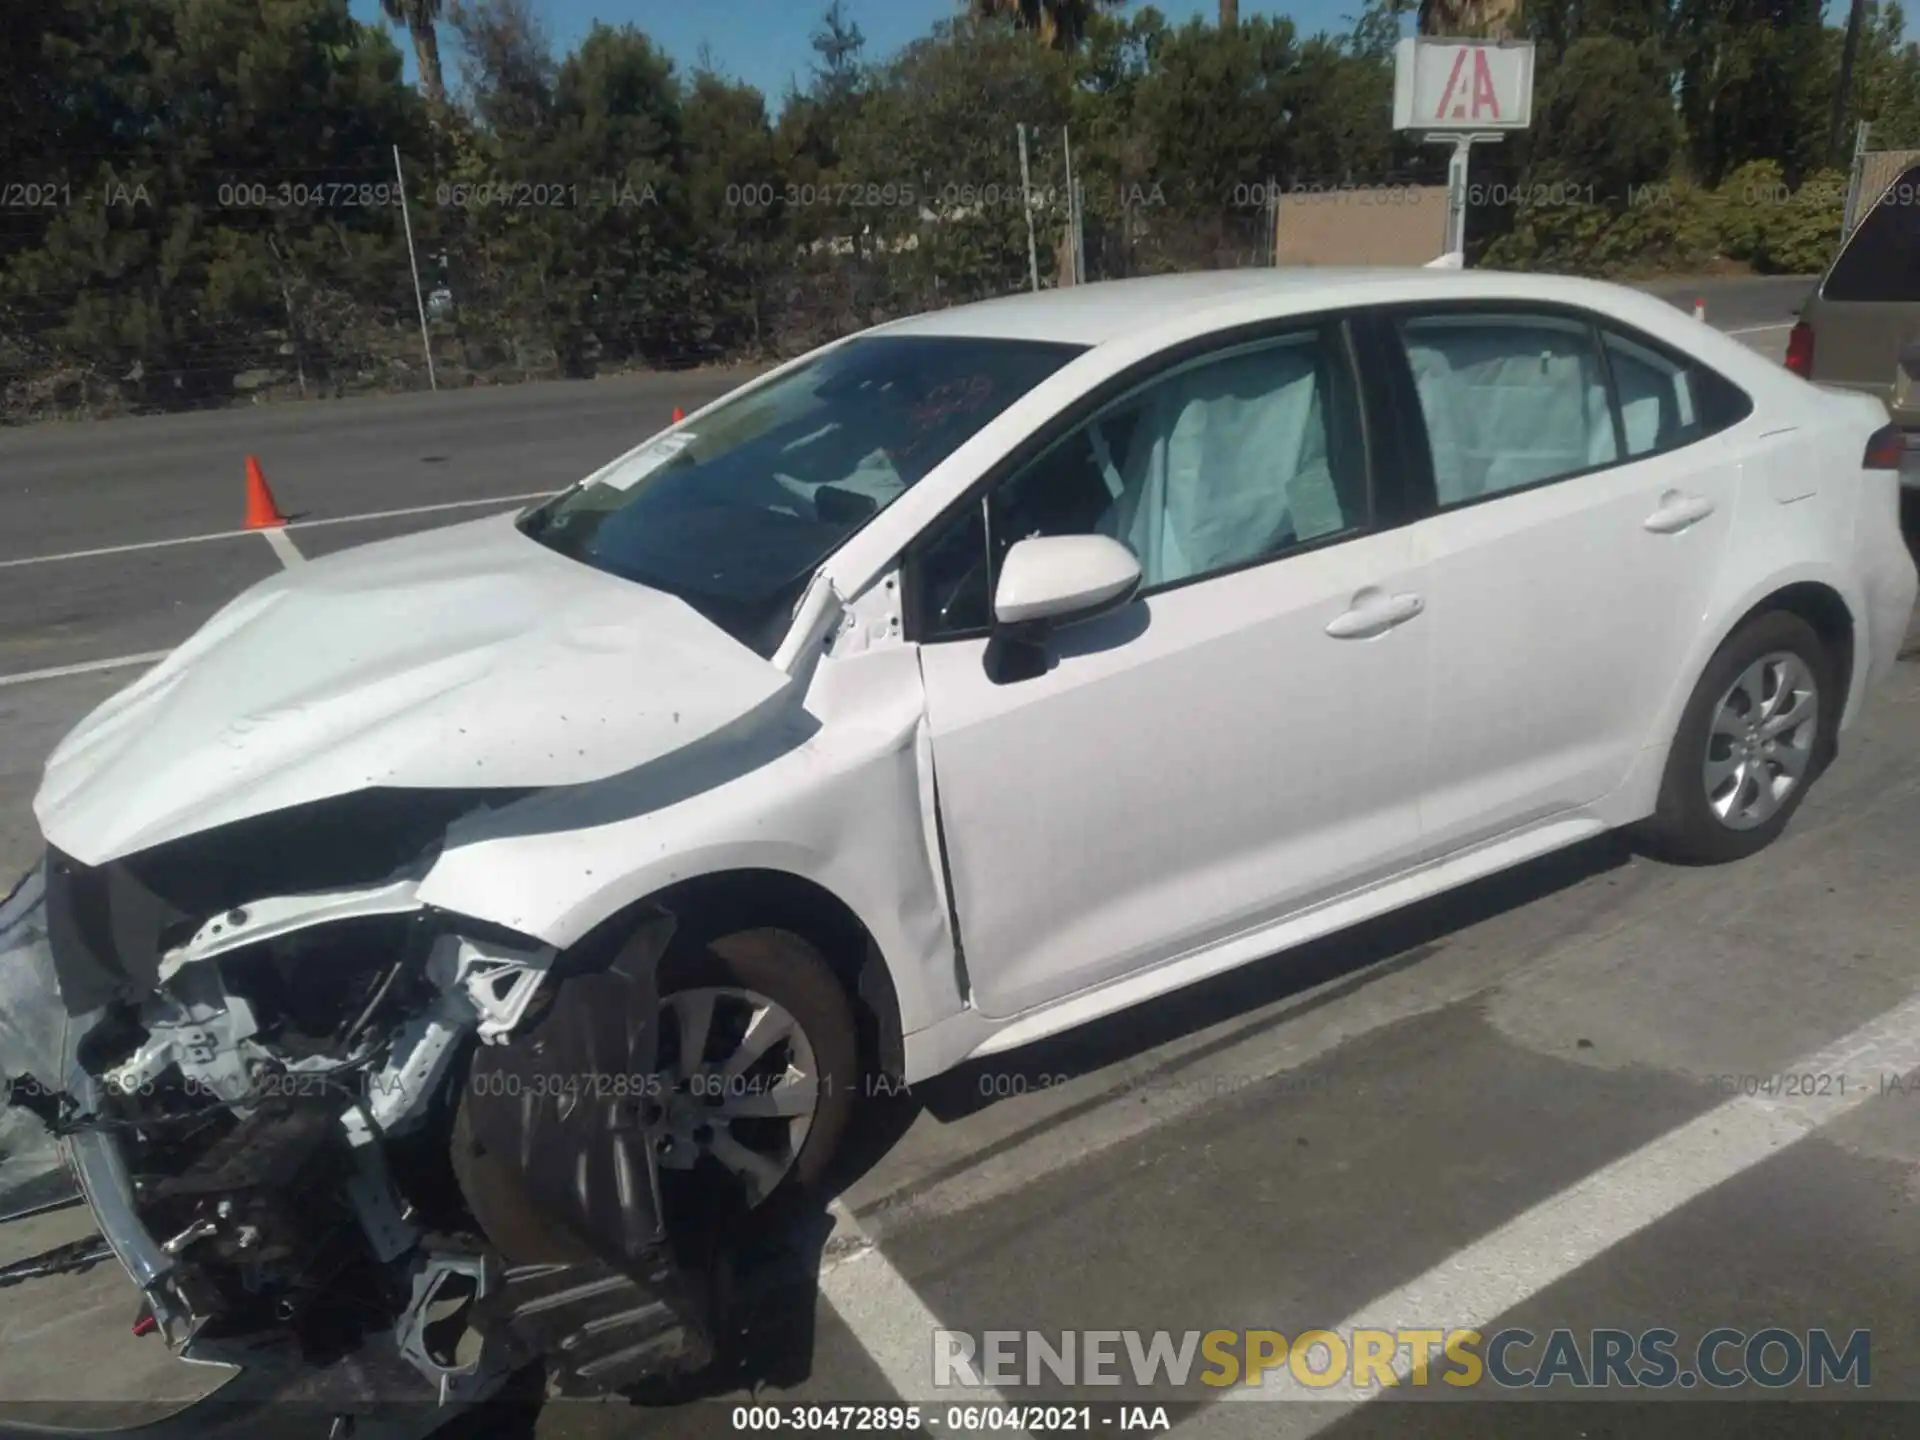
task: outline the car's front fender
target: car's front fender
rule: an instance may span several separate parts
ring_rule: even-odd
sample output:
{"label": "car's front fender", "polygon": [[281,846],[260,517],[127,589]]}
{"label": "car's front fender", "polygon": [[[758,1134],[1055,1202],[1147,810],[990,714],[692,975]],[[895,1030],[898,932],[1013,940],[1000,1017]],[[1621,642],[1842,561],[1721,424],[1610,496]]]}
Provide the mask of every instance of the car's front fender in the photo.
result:
{"label": "car's front fender", "polygon": [[932,768],[917,657],[911,647],[895,645],[821,662],[802,705],[786,718],[737,737],[723,737],[608,781],[550,790],[455,823],[418,896],[432,906],[497,923],[564,949],[612,917],[682,882],[739,871],[777,871],[811,882],[839,898],[863,924],[889,967],[907,1032],[933,1023],[963,1008],[933,812]]}

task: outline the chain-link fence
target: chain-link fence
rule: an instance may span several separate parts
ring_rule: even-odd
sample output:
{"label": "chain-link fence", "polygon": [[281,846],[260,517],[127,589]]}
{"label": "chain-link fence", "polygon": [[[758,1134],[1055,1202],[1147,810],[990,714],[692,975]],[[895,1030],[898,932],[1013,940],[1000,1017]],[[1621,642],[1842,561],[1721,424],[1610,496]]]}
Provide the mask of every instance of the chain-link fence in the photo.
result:
{"label": "chain-link fence", "polygon": [[1851,234],[1871,208],[1880,203],[1912,203],[1913,195],[1900,196],[1897,187],[1905,174],[1920,164],[1920,134],[1900,125],[1877,125],[1862,120],[1856,127],[1855,144],[1849,173],[1842,225],[1842,238]]}

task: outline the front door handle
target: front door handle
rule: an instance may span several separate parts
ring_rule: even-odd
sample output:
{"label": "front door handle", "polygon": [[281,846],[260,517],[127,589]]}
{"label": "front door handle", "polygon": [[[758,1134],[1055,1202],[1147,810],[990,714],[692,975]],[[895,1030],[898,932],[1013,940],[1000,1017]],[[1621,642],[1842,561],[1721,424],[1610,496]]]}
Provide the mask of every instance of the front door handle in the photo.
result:
{"label": "front door handle", "polygon": [[1350,607],[1325,626],[1326,633],[1335,638],[1367,638],[1381,634],[1421,614],[1425,604],[1418,594],[1406,593],[1389,596],[1377,591],[1363,591],[1356,595]]}
{"label": "front door handle", "polygon": [[1711,515],[1715,508],[1713,502],[1705,497],[1669,490],[1661,496],[1659,507],[1643,521],[1643,528],[1658,535],[1679,533]]}

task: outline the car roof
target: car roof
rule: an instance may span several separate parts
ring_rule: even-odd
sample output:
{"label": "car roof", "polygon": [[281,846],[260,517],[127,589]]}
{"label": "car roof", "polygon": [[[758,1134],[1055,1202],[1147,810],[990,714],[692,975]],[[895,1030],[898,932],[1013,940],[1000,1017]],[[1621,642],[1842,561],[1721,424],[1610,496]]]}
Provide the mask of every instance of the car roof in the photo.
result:
{"label": "car roof", "polygon": [[1597,291],[1615,288],[1576,278],[1408,267],[1264,267],[1157,275],[1026,292],[910,316],[879,326],[869,334],[943,336],[1048,341],[1093,346],[1150,329],[1162,322],[1214,308],[1222,309],[1222,324],[1228,323],[1236,301],[1298,297],[1303,308],[1367,303],[1373,292],[1398,291],[1392,298],[1403,299],[1410,283],[1436,297],[1559,301],[1592,305]]}

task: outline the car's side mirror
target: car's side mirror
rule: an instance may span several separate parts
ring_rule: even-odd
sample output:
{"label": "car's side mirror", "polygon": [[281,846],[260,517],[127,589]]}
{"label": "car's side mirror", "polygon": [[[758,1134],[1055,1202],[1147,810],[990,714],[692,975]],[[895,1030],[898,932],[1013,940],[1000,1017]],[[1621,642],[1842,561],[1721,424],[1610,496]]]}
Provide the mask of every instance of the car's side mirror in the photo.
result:
{"label": "car's side mirror", "polygon": [[1131,551],[1117,540],[1098,534],[1032,537],[1013,544],[1002,565],[994,599],[995,621],[1002,626],[1018,626],[1043,621],[1055,627],[1103,614],[1130,601],[1141,580],[1140,564]]}
{"label": "car's side mirror", "polygon": [[1139,587],[1142,573],[1136,556],[1120,542],[1104,535],[1065,535],[1026,538],[1013,545],[1003,561],[994,597],[994,629],[985,658],[988,677],[1000,685],[1044,673],[1048,660],[1044,642],[1047,631],[1109,613],[1131,602]]}

